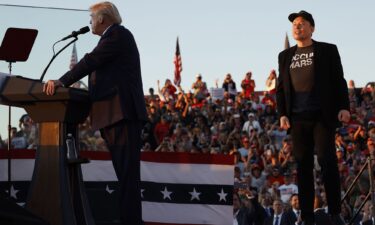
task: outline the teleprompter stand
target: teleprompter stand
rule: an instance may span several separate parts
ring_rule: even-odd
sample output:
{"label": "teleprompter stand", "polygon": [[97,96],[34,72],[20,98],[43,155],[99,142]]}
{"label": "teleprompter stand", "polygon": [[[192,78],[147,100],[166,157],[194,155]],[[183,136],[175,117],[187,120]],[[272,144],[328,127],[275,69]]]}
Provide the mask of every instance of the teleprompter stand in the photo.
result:
{"label": "teleprompter stand", "polygon": [[[24,61],[28,59],[30,53],[37,35],[38,31],[33,29],[12,28],[8,28],[3,39],[0,49],[0,60],[6,61],[8,64],[9,74],[12,75],[12,63]],[[11,105],[8,108],[8,142],[7,146],[8,154],[8,194],[10,197],[11,191],[11,184],[12,186],[11,177],[11,117]]]}

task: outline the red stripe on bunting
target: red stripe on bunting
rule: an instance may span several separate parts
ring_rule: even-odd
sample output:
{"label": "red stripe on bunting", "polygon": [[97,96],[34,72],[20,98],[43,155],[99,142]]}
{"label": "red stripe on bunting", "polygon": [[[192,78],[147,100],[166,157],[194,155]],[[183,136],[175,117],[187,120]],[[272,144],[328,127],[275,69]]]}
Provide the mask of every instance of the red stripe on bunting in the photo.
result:
{"label": "red stripe on bunting", "polygon": [[[201,164],[211,164],[230,165],[234,165],[234,160],[233,156],[223,155],[202,154],[182,153],[178,153],[174,152],[170,153],[158,152],[141,152],[141,160],[143,161],[163,163],[178,163]],[[111,156],[109,152],[89,151],[81,151],[80,156],[84,158],[88,158],[92,160],[111,160]],[[11,159],[34,159],[36,151],[33,149],[15,149],[11,151]],[[7,149],[0,149],[0,159],[7,159],[9,155]]]}

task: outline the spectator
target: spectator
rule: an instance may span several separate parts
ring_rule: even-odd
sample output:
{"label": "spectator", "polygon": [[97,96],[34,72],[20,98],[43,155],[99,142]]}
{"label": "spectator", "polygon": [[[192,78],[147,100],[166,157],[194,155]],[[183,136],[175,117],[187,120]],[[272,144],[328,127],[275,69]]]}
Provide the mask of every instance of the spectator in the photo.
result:
{"label": "spectator", "polygon": [[170,141],[169,137],[165,137],[158,147],[155,150],[155,152],[174,152],[174,149]]}
{"label": "spectator", "polygon": [[266,106],[270,106],[272,110],[275,110],[276,108],[276,102],[274,98],[274,97],[271,96],[271,94],[266,92],[264,95],[264,96],[261,101],[262,104],[266,107]]}
{"label": "spectator", "polygon": [[225,92],[229,94],[229,97],[233,100],[235,100],[237,93],[236,87],[236,83],[233,81],[230,73],[228,73],[222,85],[222,88],[224,88]]}
{"label": "spectator", "polygon": [[[323,205],[322,199],[320,195],[319,194],[315,194],[314,204],[314,208],[315,224],[318,225],[333,225],[329,216],[325,209],[325,208],[322,207]],[[342,209],[343,207],[346,204],[342,204]]]}
{"label": "spectator", "polygon": [[143,152],[151,152],[152,151],[151,146],[147,141],[143,146],[141,150]]}
{"label": "spectator", "polygon": [[273,201],[273,209],[274,213],[273,216],[265,218],[264,225],[273,225],[277,224],[284,225],[286,224],[286,218],[284,213],[283,212],[283,204],[281,200],[277,199]]}
{"label": "spectator", "polygon": [[32,119],[26,114],[20,117],[19,124],[20,131],[26,140],[27,144],[27,148],[32,149],[32,148],[36,148],[38,143],[37,144],[38,138],[37,129],[36,125]]}
{"label": "spectator", "polygon": [[170,125],[168,121],[168,119],[166,115],[163,115],[161,118],[160,122],[156,124],[155,128],[154,129],[154,135],[156,139],[157,143],[157,144],[161,144],[161,143],[166,136],[169,136]]}
{"label": "spectator", "polygon": [[200,101],[206,98],[208,94],[208,91],[206,83],[202,81],[202,77],[201,74],[197,74],[199,75],[196,75],[196,81],[192,84],[193,94],[194,92],[194,97],[196,98]]}
{"label": "spectator", "polygon": [[373,207],[374,207],[370,201],[368,201],[365,204],[364,208],[363,206],[363,213],[360,215],[361,219],[361,224],[364,225],[372,225],[374,224],[374,220],[375,216],[373,212],[374,212]]}
{"label": "spectator", "polygon": [[176,152],[188,152],[192,149],[193,145],[192,140],[189,133],[186,129],[183,129],[181,132],[181,137],[177,142],[177,138],[175,143],[176,147]]}
{"label": "spectator", "polygon": [[256,164],[253,164],[251,171],[251,187],[254,187],[258,189],[256,190],[260,190],[262,186],[263,186],[265,182],[267,177],[266,178],[267,174],[261,169],[261,167]]}
{"label": "spectator", "polygon": [[266,81],[266,90],[270,95],[274,97],[276,93],[276,71],[273,69],[272,69]]}
{"label": "spectator", "polygon": [[263,131],[262,130],[261,127],[259,123],[255,118],[255,114],[253,113],[249,113],[248,116],[248,121],[245,122],[243,126],[242,130],[247,132],[250,137],[255,130],[255,129],[259,132]]}
{"label": "spectator", "polygon": [[348,88],[349,98],[350,104],[354,104],[354,107],[357,107],[359,102],[360,102],[361,98],[361,91],[355,87],[355,84],[353,80],[349,80],[348,83]]}
{"label": "spectator", "polygon": [[298,189],[297,185],[292,182],[292,174],[288,173],[290,172],[285,172],[287,173],[284,173],[284,184],[283,184],[278,188],[280,193],[280,198],[284,203],[288,203],[288,202],[291,198],[293,194],[298,194]]}
{"label": "spectator", "polygon": [[274,211],[272,207],[273,200],[272,199],[269,193],[265,192],[266,193],[259,194],[259,201],[261,205],[265,212],[266,218],[271,217],[274,215]]}
{"label": "spectator", "polygon": [[261,114],[260,119],[260,120],[265,122],[261,123],[264,127],[266,123],[273,124],[276,122],[278,122],[277,120],[277,116],[275,110],[276,109],[269,105],[266,105],[265,108],[264,112]]}
{"label": "spectator", "polygon": [[165,96],[172,96],[172,98],[175,98],[175,94],[177,90],[175,86],[172,83],[170,79],[166,79],[165,83],[161,90],[161,93]]}
{"label": "spectator", "polygon": [[251,99],[251,97],[254,93],[255,87],[255,82],[252,78],[252,72],[250,71],[246,73],[245,78],[241,81],[242,93],[245,99]]}
{"label": "spectator", "polygon": [[241,146],[238,150],[240,154],[241,158],[242,163],[247,161],[247,157],[249,153],[250,149],[250,145],[249,138],[245,137],[243,138],[242,139],[242,148]]}
{"label": "spectator", "polygon": [[268,134],[275,145],[277,149],[281,149],[282,146],[284,141],[289,141],[292,139],[288,136],[287,135],[287,131],[283,129],[278,125],[278,121],[273,124],[268,132]]}
{"label": "spectator", "polygon": [[160,87],[160,82],[158,79],[157,82],[158,96],[160,100],[160,103],[166,103],[170,102],[174,100],[174,93],[176,92],[176,88],[172,85],[169,79],[167,79],[165,83],[165,87],[164,85],[162,89]]}
{"label": "spectator", "polygon": [[234,194],[233,192],[233,224],[240,225],[247,225],[252,223],[252,217],[250,209],[243,204],[242,202],[239,194],[235,192]]}
{"label": "spectator", "polygon": [[155,95],[154,90],[153,88],[149,88],[149,97],[148,95],[149,100],[154,101],[152,100],[157,100],[157,96]]}
{"label": "spectator", "polygon": [[279,162],[283,171],[285,171],[292,168],[291,164],[295,163],[294,160],[292,153],[292,147],[290,142],[285,141],[282,148],[279,153]]}
{"label": "spectator", "polygon": [[299,202],[298,194],[294,193],[290,196],[290,198],[289,200],[291,208],[285,212],[285,215],[287,223],[286,224],[294,225],[295,224],[299,224],[302,222],[301,217]]}
{"label": "spectator", "polygon": [[278,194],[278,189],[280,185],[284,184],[284,178],[280,173],[280,169],[276,166],[274,166],[271,171],[267,179],[270,184],[273,187],[271,188],[275,188],[275,189]]}
{"label": "spectator", "polygon": [[277,165],[278,165],[278,159],[276,151],[269,148],[266,148],[264,152],[265,153],[261,155],[263,165],[265,169],[271,168]]}
{"label": "spectator", "polygon": [[11,137],[11,144],[12,148],[17,149],[26,149],[28,145],[28,144],[23,132],[21,131],[17,131],[15,135]]}

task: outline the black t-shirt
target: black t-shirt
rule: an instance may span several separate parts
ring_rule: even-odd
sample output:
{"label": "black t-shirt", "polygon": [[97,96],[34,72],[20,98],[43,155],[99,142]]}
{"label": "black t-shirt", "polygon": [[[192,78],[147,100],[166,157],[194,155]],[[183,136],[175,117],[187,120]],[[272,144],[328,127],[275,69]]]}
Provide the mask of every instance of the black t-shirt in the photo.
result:
{"label": "black t-shirt", "polygon": [[297,49],[290,65],[290,72],[293,90],[293,100],[292,111],[295,113],[314,111],[318,111],[320,108],[318,99],[317,95],[317,91],[314,87],[315,80],[314,65],[314,50],[313,45],[305,47],[297,48]]}

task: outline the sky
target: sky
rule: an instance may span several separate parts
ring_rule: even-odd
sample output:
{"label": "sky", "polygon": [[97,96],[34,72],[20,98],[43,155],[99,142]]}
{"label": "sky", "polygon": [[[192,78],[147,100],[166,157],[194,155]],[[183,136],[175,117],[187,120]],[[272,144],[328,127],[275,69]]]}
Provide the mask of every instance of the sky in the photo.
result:
{"label": "sky", "polygon": [[[375,80],[373,72],[375,47],[374,42],[375,2],[370,0],[357,1],[327,0],[302,0],[267,0],[263,1],[247,0],[228,1],[224,0],[191,0],[187,1],[169,0],[149,1],[143,0],[123,1],[125,0],[112,1],[118,8],[123,19],[123,25],[133,33],[140,53],[144,93],[147,94],[150,87],[156,88],[158,79],[162,85],[167,78],[173,79],[174,69],[173,61],[177,36],[179,39],[183,70],[181,86],[188,91],[196,76],[199,72],[209,87],[213,87],[217,78],[220,85],[227,73],[231,73],[238,87],[246,72],[252,71],[256,84],[256,90],[264,90],[266,79],[271,69],[277,69],[278,64],[277,59],[278,53],[284,49],[284,37],[288,34],[291,46],[296,44],[291,35],[291,24],[287,18],[290,13],[305,10],[313,15],[315,22],[315,31],[312,37],[316,40],[337,44],[340,53],[346,79],[355,81],[357,86],[364,86],[367,82]],[[30,78],[39,79],[52,56],[52,47],[55,42],[73,31],[89,25],[89,11],[55,10],[4,6],[5,4],[80,9],[85,10],[98,1],[84,0],[0,0],[0,41],[9,27],[28,28],[38,29],[38,34],[27,62],[15,62],[12,67],[12,74]],[[68,48],[56,58],[47,72],[44,80],[57,79],[69,69],[72,46]],[[99,37],[89,33],[79,36],[77,43],[78,58],[91,51],[99,41]],[[8,114],[8,107],[0,105],[0,134],[4,140],[7,136]],[[18,119],[26,112],[22,109],[12,107],[12,126],[18,127]],[[0,61],[0,72],[8,72],[8,63]],[[66,42],[55,45],[56,52],[64,46]]]}

